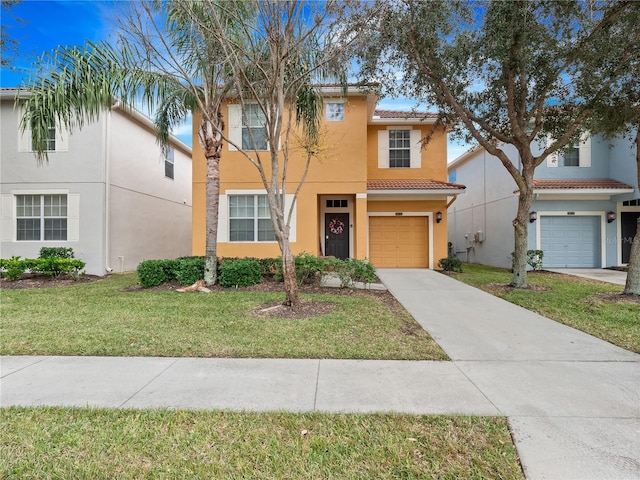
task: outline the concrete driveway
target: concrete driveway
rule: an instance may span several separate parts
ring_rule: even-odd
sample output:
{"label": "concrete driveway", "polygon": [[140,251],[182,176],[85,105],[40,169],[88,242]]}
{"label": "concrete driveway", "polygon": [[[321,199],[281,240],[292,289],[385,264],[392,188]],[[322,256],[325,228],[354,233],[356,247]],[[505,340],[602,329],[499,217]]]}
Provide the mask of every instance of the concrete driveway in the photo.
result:
{"label": "concrete driveway", "polygon": [[552,272],[581,277],[620,285],[626,285],[627,272],[615,270],[607,269],[579,268],[553,268],[549,269],[545,268],[544,270]]}
{"label": "concrete driveway", "polygon": [[436,272],[425,270],[378,270],[378,275],[391,292],[447,352],[455,364],[501,414],[507,416],[526,476],[531,479],[640,479],[640,356],[516,306]]}

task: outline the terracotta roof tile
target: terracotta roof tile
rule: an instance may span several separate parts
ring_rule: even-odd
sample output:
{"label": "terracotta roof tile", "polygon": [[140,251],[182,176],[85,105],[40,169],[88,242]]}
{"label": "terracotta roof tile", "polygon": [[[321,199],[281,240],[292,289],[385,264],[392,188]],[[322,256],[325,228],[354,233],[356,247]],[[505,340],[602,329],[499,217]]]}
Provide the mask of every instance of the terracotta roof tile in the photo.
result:
{"label": "terracotta roof tile", "polygon": [[369,180],[367,183],[367,189],[370,190],[448,190],[457,189],[462,190],[466,188],[464,185],[447,182],[431,180]]}
{"label": "terracotta roof tile", "polygon": [[383,119],[392,118],[412,119],[435,118],[439,117],[437,113],[427,112],[420,112],[412,111],[414,112],[387,110],[374,110],[374,117],[378,117]]}
{"label": "terracotta roof tile", "polygon": [[611,179],[583,179],[557,180],[535,179],[534,182],[534,189],[552,189],[556,190],[565,189],[633,189],[633,187],[624,183]]}

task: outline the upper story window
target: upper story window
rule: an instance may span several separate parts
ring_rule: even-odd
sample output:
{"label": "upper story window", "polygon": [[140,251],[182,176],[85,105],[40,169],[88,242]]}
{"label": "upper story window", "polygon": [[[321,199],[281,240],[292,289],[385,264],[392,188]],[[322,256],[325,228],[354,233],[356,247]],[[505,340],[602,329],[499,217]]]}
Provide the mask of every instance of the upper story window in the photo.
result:
{"label": "upper story window", "polygon": [[397,127],[395,128],[391,127],[386,130],[380,130],[378,133],[378,168],[421,168],[421,131],[408,128]]}
{"label": "upper story window", "polygon": [[259,105],[248,105],[243,109],[242,116],[242,148],[245,150],[254,150],[263,151],[268,149],[267,146],[266,119],[264,114]]}
{"label": "upper story window", "polygon": [[[44,141],[45,146],[44,151],[49,152],[59,152],[68,151],[68,144],[69,132],[63,128],[58,128],[53,124],[46,129],[46,135]],[[20,136],[19,140],[18,151],[23,152],[35,152],[35,148],[34,141],[31,129],[27,128],[23,133],[18,130]]]}
{"label": "upper story window", "polygon": [[[562,149],[551,154],[547,158],[547,167],[591,167],[591,136],[585,135],[578,145],[574,145],[570,147]],[[551,144],[552,139],[548,138],[547,145]]]}
{"label": "upper story window", "polygon": [[572,148],[564,152],[561,157],[561,165],[567,167],[580,167],[580,151],[579,147],[572,147]]}
{"label": "upper story window", "polygon": [[42,195],[16,195],[16,241],[41,241],[52,240],[67,241],[67,195],[61,194],[46,194]]}
{"label": "upper story window", "polygon": [[174,156],[175,152],[173,147],[165,146],[163,149],[164,164],[165,170],[165,177],[172,179],[174,179]]}
{"label": "upper story window", "polygon": [[326,116],[326,120],[331,122],[332,121],[344,121],[344,103],[340,102],[329,102],[325,104]]}
{"label": "upper story window", "polygon": [[[47,136],[45,140],[45,146],[46,144],[45,150],[48,152],[56,152],[56,130],[55,125],[47,127]],[[32,137],[31,151],[35,151],[36,150],[33,139]]]}
{"label": "upper story window", "polygon": [[410,138],[411,130],[389,130],[389,168],[409,168],[410,166],[411,151]]}
{"label": "upper story window", "polygon": [[229,195],[228,199],[229,203],[229,241],[234,242],[270,242],[275,241],[275,236],[269,210],[266,193],[256,195]]}

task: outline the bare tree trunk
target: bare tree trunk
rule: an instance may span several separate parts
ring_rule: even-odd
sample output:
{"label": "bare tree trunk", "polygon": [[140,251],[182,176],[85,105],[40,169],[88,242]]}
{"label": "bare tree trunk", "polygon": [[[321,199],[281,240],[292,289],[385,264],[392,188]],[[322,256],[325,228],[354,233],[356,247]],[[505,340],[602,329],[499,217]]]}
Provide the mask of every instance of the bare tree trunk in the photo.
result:
{"label": "bare tree trunk", "polygon": [[[640,217],[639,217],[636,224],[636,231],[631,248],[625,287],[623,294],[627,294],[640,295]],[[636,143],[636,159],[637,169],[638,185],[640,188],[640,128],[637,128],[636,137],[634,143]]]}
{"label": "bare tree trunk", "polygon": [[283,305],[295,309],[300,305],[299,291],[296,276],[295,261],[291,249],[289,239],[288,237],[283,236],[281,241],[282,261],[283,275],[285,294],[286,296]]}
{"label": "bare tree trunk", "polygon": [[521,188],[518,200],[518,208],[516,217],[513,222],[514,230],[514,247],[513,266],[511,286],[518,288],[528,288],[527,275],[528,226],[529,224],[529,214],[532,202],[533,194],[533,173],[526,175],[523,171],[523,180],[525,188]]}
{"label": "bare tree trunk", "polygon": [[[204,111],[199,133],[199,140],[206,158],[207,171],[206,176],[206,219],[205,260],[204,281],[207,286],[215,285],[217,278],[217,239],[220,184],[220,171],[219,167],[222,145],[219,133],[224,127],[221,113],[218,111],[206,119]],[[212,126],[211,118],[216,119],[218,126],[217,130]]]}
{"label": "bare tree trunk", "polygon": [[636,295],[640,295],[640,217],[638,217],[636,225],[636,231],[631,248],[629,262],[629,266],[626,281],[625,288],[623,292],[625,294]]}

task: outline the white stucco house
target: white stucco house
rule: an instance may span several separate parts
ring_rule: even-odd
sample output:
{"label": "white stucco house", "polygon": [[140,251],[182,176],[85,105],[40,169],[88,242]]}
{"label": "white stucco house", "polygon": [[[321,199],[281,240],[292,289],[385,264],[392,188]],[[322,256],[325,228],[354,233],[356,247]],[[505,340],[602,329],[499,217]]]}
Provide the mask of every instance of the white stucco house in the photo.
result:
{"label": "white stucco house", "polygon": [[[543,268],[603,268],[627,264],[640,210],[640,193],[637,182],[636,147],[629,138],[603,139],[597,135],[585,139],[569,151],[551,156],[535,170],[534,194],[528,231],[528,249],[543,250]],[[511,253],[514,249],[514,231],[512,222],[516,215],[518,187],[498,158],[491,155],[483,148],[477,147],[462,155],[448,165],[449,181],[463,183],[468,187],[465,194],[449,207],[448,235],[455,254],[464,261],[508,268],[512,266]],[[503,147],[515,166],[520,167],[519,156],[515,148]]]}
{"label": "white stucco house", "polygon": [[86,273],[96,275],[135,270],[139,262],[146,259],[167,258],[190,255],[191,249],[192,181],[191,148],[173,136],[169,148],[163,149],[157,144],[153,122],[141,113],[116,107],[104,112],[98,121],[72,133],[52,126],[48,154],[49,162],[39,166],[31,147],[31,137],[28,131],[22,135],[19,128],[20,108],[15,101],[19,92],[15,89],[0,89],[0,200],[0,256],[5,259],[15,255],[25,258],[37,258],[41,246],[72,247],[76,257],[86,262]]}

